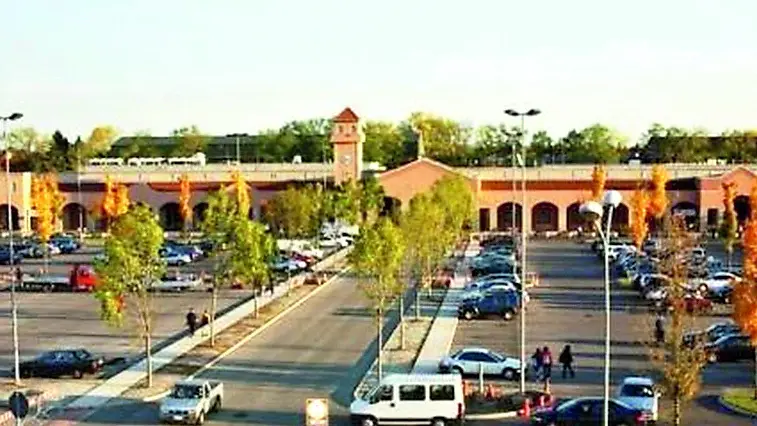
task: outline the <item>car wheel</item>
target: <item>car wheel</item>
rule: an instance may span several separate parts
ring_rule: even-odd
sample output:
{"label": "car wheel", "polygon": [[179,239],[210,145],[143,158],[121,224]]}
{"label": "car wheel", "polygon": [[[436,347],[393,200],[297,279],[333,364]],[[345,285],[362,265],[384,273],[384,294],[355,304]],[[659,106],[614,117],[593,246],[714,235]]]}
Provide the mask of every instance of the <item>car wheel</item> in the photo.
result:
{"label": "car wheel", "polygon": [[458,374],[462,376],[464,373],[463,369],[461,367],[457,366],[451,368],[451,372],[455,374]]}
{"label": "car wheel", "polygon": [[474,317],[473,312],[469,310],[464,312],[464,317],[467,320],[472,320]]}
{"label": "car wheel", "polygon": [[510,310],[508,310],[503,313],[503,318],[505,321],[509,321],[513,319],[513,312]]}
{"label": "car wheel", "polygon": [[730,295],[727,295],[723,297],[723,300],[724,304],[731,304],[731,299]]}
{"label": "car wheel", "polygon": [[378,426],[378,423],[376,419],[372,417],[366,417],[364,418],[363,418],[360,424],[362,425],[360,426]]}
{"label": "car wheel", "polygon": [[504,379],[508,381],[512,381],[515,380],[517,374],[516,370],[515,370],[511,368],[507,368],[503,370],[502,375]]}
{"label": "car wheel", "polygon": [[80,379],[83,377],[83,373],[80,370],[76,369],[75,369],[72,374],[74,378],[79,379]]}
{"label": "car wheel", "polygon": [[214,405],[213,403],[212,411],[216,412],[221,410],[220,409],[222,408],[222,402],[221,398],[216,398]]}
{"label": "car wheel", "polygon": [[46,284],[43,288],[43,290],[45,293],[49,293],[53,292],[54,288],[55,287],[51,284],[47,285]]}
{"label": "car wheel", "polygon": [[445,426],[446,424],[446,423],[445,419],[441,418],[435,418],[437,419],[433,419],[431,423],[431,426]]}

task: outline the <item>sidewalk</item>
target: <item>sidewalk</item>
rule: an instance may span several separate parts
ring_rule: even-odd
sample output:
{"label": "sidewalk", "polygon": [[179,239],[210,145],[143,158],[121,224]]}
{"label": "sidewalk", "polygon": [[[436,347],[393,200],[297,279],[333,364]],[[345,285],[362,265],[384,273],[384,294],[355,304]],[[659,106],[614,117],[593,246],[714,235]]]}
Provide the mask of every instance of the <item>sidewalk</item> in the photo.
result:
{"label": "sidewalk", "polygon": [[[75,400],[65,408],[68,410],[95,409],[101,406],[113,398],[117,397],[131,387],[136,385],[146,377],[145,367],[147,359],[143,359]],[[183,355],[198,345],[209,339],[209,333],[203,333],[207,328],[202,328],[192,336],[185,336],[154,353],[152,357],[153,371],[156,371]],[[243,318],[252,314],[255,308],[255,300],[251,299],[216,319],[215,324],[215,332],[218,334]],[[290,278],[290,282],[285,282],[275,287],[273,295],[269,294],[257,298],[257,304],[258,310],[285,294],[290,289],[290,284],[302,279],[302,273]],[[344,249],[321,261],[320,269],[329,268],[345,257],[350,249]]]}
{"label": "sidewalk", "polygon": [[463,288],[468,278],[468,267],[469,259],[475,256],[479,250],[478,243],[474,240],[466,248],[462,262],[458,263],[453,280],[428,334],[412,370],[412,374],[433,374],[437,372],[439,361],[448,354],[454,338],[458,323],[458,314],[457,309]]}

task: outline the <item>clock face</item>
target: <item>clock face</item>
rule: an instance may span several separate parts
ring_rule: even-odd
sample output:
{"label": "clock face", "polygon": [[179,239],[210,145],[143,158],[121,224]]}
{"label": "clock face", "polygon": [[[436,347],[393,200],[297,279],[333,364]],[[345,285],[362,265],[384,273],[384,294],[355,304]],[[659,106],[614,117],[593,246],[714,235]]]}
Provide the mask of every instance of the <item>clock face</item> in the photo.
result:
{"label": "clock face", "polygon": [[347,154],[343,155],[342,154],[341,161],[344,164],[350,164],[352,160],[351,155]]}

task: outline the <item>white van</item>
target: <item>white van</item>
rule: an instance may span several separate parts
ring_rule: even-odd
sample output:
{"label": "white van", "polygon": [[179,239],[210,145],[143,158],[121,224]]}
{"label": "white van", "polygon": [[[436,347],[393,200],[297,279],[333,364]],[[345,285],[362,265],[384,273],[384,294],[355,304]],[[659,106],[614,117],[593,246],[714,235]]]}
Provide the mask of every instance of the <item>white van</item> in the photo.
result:
{"label": "white van", "polygon": [[352,424],[362,426],[393,425],[429,425],[436,426],[463,425],[465,411],[464,398],[461,376],[456,374],[393,374],[387,376],[362,399],[356,399],[350,406],[350,413]]}

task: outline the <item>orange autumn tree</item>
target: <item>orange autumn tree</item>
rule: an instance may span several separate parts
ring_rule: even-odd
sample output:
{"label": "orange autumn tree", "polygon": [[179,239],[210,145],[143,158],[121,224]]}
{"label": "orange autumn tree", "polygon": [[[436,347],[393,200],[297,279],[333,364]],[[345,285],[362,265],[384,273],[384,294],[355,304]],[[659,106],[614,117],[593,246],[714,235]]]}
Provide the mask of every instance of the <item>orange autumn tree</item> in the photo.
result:
{"label": "orange autumn tree", "polygon": [[[733,319],[750,338],[753,345],[757,345],[757,184],[752,189],[750,196],[750,203],[751,211],[750,216],[745,226],[742,238],[743,248],[743,261],[744,279],[735,285],[733,301]],[[754,376],[753,398],[757,401],[757,355],[756,353]]]}
{"label": "orange autumn tree", "polygon": [[123,184],[117,184],[115,190],[115,213],[114,217],[118,217],[128,212],[130,204],[130,200],[127,186]]}
{"label": "orange autumn tree", "polygon": [[646,193],[639,184],[631,199],[632,231],[633,240],[639,254],[648,232],[648,227],[647,220],[649,205],[649,199]]}
{"label": "orange autumn tree", "polygon": [[592,185],[591,189],[592,193],[592,200],[597,201],[601,200],[603,194],[606,181],[606,168],[602,165],[598,164],[594,166],[592,173]]}
{"label": "orange autumn tree", "polygon": [[186,230],[189,223],[191,219],[192,210],[190,206],[191,192],[191,187],[188,175],[185,173],[180,176],[179,181],[180,192],[179,195],[179,202],[180,214],[182,218],[183,224],[183,229]]}
{"label": "orange autumn tree", "polygon": [[652,180],[652,188],[648,204],[648,213],[657,220],[658,225],[665,214],[668,204],[668,200],[666,190],[666,184],[668,180],[668,174],[664,166],[660,164],[653,165],[651,180]]}
{"label": "orange autumn tree", "polygon": [[734,244],[735,244],[737,237],[738,224],[734,204],[734,200],[736,195],[735,182],[722,182],[723,196],[724,212],[720,230],[720,235],[723,240],[724,246],[728,256],[728,266],[730,270]]}
{"label": "orange autumn tree", "polygon": [[243,216],[247,217],[249,210],[251,201],[247,185],[242,175],[239,171],[235,171],[232,175],[232,180],[234,183],[236,200],[237,204],[238,213]]}
{"label": "orange autumn tree", "polygon": [[45,269],[47,269],[47,261],[48,255],[47,244],[55,230],[57,217],[60,215],[64,199],[59,190],[57,179],[53,174],[46,174],[33,177],[31,194],[32,200],[32,205],[36,212],[36,231],[45,249]]}
{"label": "orange autumn tree", "polygon": [[106,220],[108,229],[112,220],[128,212],[130,204],[128,189],[125,185],[116,183],[109,175],[105,175],[105,189],[101,200],[97,209],[97,213]]}

